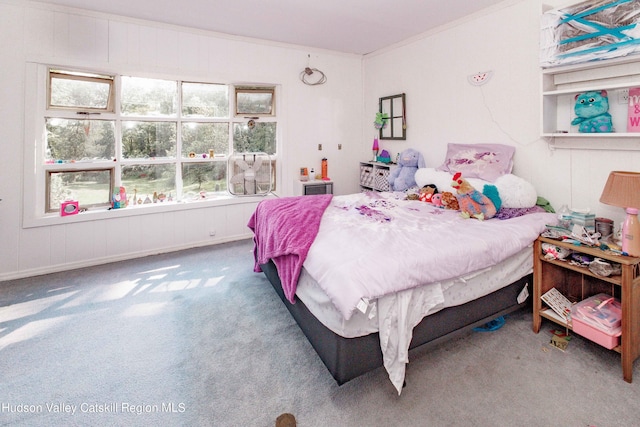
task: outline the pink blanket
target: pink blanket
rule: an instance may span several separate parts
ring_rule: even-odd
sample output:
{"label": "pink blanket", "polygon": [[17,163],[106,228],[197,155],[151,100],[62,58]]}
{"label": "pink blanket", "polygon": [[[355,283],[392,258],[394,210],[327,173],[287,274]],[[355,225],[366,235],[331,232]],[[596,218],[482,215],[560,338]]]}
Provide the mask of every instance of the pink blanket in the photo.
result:
{"label": "pink blanket", "polygon": [[332,199],[332,195],[316,195],[280,198],[265,200],[259,203],[249,221],[248,226],[254,233],[254,272],[262,272],[260,265],[267,263],[271,258],[278,270],[285,296],[291,303],[295,303],[295,294],[300,271],[318,231],[321,219],[325,210]]}

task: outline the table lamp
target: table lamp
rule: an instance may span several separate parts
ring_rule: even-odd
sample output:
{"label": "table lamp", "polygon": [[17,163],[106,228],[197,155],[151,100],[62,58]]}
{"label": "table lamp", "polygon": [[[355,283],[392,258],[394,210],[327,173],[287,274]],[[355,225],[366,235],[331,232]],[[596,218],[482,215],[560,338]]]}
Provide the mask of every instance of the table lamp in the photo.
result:
{"label": "table lamp", "polygon": [[631,256],[640,257],[640,223],[638,220],[638,213],[640,209],[640,173],[621,171],[612,171],[609,176],[600,198],[600,202],[610,205],[621,207],[626,209],[626,217],[622,226],[621,234],[622,242],[622,250]]}

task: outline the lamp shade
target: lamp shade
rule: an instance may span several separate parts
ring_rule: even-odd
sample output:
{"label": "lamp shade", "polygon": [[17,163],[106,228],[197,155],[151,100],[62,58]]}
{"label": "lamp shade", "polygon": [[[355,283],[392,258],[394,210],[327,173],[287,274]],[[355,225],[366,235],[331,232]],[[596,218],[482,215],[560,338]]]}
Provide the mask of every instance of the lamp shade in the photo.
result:
{"label": "lamp shade", "polygon": [[374,151],[378,151],[379,149],[379,145],[378,138],[374,138],[373,141],[372,150]]}
{"label": "lamp shade", "polygon": [[606,204],[624,208],[640,208],[640,173],[621,171],[611,171],[600,198],[600,202]]}

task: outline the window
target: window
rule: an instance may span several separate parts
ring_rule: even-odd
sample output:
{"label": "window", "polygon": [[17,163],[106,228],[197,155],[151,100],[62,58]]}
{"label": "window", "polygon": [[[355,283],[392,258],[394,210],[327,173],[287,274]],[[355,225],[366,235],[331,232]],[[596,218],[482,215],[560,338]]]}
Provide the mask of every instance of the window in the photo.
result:
{"label": "window", "polygon": [[114,76],[69,71],[57,70],[51,69],[49,73],[49,88],[48,105],[49,109],[67,109],[74,110],[81,109],[85,111],[97,111],[114,112]]}
{"label": "window", "polygon": [[[41,146],[44,152],[42,169],[44,173],[44,212],[56,212],[64,200],[77,200],[81,208],[109,207],[114,189],[125,186],[130,205],[209,199],[230,195],[227,191],[227,159],[232,152],[265,152],[272,156],[274,167],[277,153],[277,118],[275,114],[275,86],[236,87],[224,84],[163,79],[47,68],[47,101],[43,120],[45,131]],[[275,172],[271,184],[275,190]]]}
{"label": "window", "polygon": [[113,169],[107,169],[105,170],[80,170],[58,171],[49,171],[47,174],[47,212],[59,212],[62,201],[67,200],[83,200],[83,208],[95,207],[109,205],[113,191]]}
{"label": "window", "polygon": [[275,100],[273,88],[238,87],[236,89],[236,115],[241,115],[245,114],[250,115],[274,115],[275,111],[274,104]]}

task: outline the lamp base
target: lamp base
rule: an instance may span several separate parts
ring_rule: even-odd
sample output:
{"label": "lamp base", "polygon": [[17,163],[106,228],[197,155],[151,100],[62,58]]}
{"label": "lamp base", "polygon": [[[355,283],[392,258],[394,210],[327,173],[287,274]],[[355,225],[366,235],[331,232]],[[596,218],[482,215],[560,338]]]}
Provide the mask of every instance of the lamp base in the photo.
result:
{"label": "lamp base", "polygon": [[622,227],[622,251],[625,252],[631,256],[640,257],[640,223],[638,219],[638,209],[632,208],[627,208],[626,211],[627,215]]}

